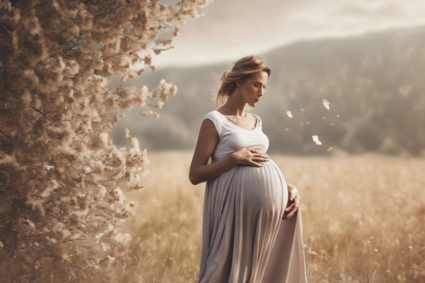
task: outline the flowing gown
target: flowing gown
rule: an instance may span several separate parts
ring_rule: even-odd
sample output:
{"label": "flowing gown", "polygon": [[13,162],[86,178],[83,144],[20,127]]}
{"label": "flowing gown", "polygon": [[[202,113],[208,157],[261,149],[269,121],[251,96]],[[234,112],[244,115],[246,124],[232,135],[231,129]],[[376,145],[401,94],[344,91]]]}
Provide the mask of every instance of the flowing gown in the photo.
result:
{"label": "flowing gown", "polygon": [[[288,193],[286,181],[278,166],[270,159],[262,163],[263,167],[238,164],[215,178],[208,180],[205,188],[202,229],[202,244],[201,259],[198,283],[302,283],[307,282],[302,233],[301,205],[290,219],[282,219],[288,200]],[[266,152],[269,146],[268,137],[263,133],[261,118],[257,115],[253,114],[257,119],[255,128],[251,130],[245,129],[233,123],[218,111],[214,110],[206,114],[203,120],[208,119],[213,122],[219,135],[220,140],[211,157],[212,163],[217,162],[244,147],[259,147]]]}

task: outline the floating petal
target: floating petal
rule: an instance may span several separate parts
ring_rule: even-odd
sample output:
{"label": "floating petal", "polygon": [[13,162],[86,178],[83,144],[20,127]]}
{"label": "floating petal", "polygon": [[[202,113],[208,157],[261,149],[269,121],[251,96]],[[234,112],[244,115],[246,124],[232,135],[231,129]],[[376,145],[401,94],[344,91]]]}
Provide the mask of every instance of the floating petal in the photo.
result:
{"label": "floating petal", "polygon": [[329,107],[330,103],[325,99],[323,100],[323,104],[327,109],[328,111],[329,109]]}
{"label": "floating petal", "polygon": [[315,141],[316,145],[321,145],[322,144],[319,140],[318,135],[314,135],[312,136],[314,143]]}

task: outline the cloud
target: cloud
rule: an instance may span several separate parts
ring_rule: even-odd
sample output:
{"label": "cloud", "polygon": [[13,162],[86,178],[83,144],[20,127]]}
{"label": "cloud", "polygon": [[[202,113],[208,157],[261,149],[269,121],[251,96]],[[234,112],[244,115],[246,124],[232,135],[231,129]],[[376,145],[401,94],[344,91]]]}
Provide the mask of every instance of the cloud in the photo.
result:
{"label": "cloud", "polygon": [[425,1],[421,0],[321,0],[283,0],[235,0],[231,1],[215,1],[200,11],[206,15],[193,22],[189,22],[180,29],[181,37],[172,40],[175,48],[153,57],[153,64],[157,66],[170,65],[199,65],[226,61],[231,62],[242,56],[250,54],[258,54],[297,40],[307,38],[317,38],[331,36],[348,36],[369,31],[384,29],[397,26],[416,25],[424,23]]}
{"label": "cloud", "polygon": [[350,3],[344,6],[339,10],[334,12],[334,15],[339,16],[346,16],[355,18],[359,20],[367,18],[369,19],[376,18],[374,19],[380,18],[395,19],[404,18],[408,16],[408,12],[404,6],[400,3],[386,2],[382,2],[373,4],[373,2],[357,2],[355,3]]}

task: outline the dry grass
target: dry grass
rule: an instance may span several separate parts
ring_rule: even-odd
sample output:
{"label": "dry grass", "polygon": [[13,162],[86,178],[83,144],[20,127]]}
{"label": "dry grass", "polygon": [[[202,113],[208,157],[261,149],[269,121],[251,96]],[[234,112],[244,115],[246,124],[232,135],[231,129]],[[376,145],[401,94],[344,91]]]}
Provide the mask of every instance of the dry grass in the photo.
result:
{"label": "dry grass", "polygon": [[[303,212],[303,233],[309,282],[425,282],[425,169],[425,160],[396,158],[369,155],[365,156],[328,158],[270,156],[278,164],[288,182],[297,186],[301,196],[301,208]],[[196,282],[200,263],[202,212],[205,182],[194,187],[189,181],[188,172],[193,152],[162,152],[149,154],[151,175],[146,180],[146,189],[142,192],[134,193],[131,197],[140,201],[136,216],[128,221],[127,226],[134,236],[133,256],[132,278],[126,277],[124,282]]]}

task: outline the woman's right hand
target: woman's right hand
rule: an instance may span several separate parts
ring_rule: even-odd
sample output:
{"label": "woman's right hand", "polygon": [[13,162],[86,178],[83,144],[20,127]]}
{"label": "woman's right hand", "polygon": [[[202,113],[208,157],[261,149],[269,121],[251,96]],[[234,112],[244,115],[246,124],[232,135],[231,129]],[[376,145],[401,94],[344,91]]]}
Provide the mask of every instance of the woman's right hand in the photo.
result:
{"label": "woman's right hand", "polygon": [[237,160],[237,164],[251,165],[253,166],[262,167],[263,165],[257,162],[262,162],[269,161],[270,159],[268,155],[261,149],[257,147],[243,147],[243,148],[236,152],[232,153],[232,154],[235,158]]}

